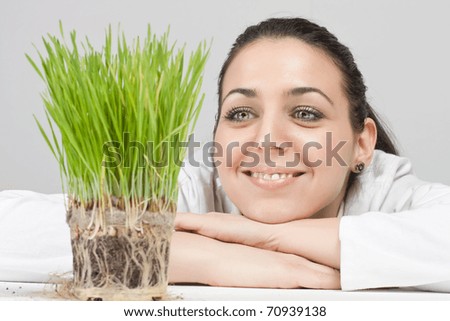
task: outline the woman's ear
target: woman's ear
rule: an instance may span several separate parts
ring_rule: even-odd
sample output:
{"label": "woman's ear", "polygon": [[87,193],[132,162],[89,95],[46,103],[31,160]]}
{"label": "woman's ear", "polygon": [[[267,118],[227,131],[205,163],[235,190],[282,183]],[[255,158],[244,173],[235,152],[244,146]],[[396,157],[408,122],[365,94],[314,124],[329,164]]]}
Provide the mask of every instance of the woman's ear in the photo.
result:
{"label": "woman's ear", "polygon": [[355,149],[355,153],[354,162],[352,165],[352,171],[357,171],[355,169],[356,165],[363,163],[367,167],[370,163],[372,159],[377,139],[377,129],[374,120],[370,118],[366,118],[363,131],[357,135],[357,139]]}

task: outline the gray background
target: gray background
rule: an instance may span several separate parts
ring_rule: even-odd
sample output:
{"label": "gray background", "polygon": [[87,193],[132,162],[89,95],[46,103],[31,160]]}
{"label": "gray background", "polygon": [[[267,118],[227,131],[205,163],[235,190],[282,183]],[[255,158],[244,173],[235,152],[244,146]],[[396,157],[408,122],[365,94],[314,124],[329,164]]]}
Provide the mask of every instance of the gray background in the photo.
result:
{"label": "gray background", "polygon": [[450,98],[449,94],[450,60],[448,5],[442,1],[256,1],[167,0],[163,1],[135,0],[124,1],[114,0],[50,0],[30,1],[22,0],[0,1],[0,189],[25,189],[48,193],[61,192],[58,166],[41,136],[32,116],[44,121],[44,111],[40,96],[44,86],[24,57],[25,52],[37,57],[33,44],[41,48],[41,37],[47,33],[58,34],[58,19],[63,21],[66,32],[75,28],[80,36],[88,35],[94,44],[102,44],[105,29],[110,23],[114,28],[119,24],[130,38],[145,34],[148,22],[159,35],[171,24],[171,40],[191,44],[191,48],[203,39],[213,40],[211,55],[206,68],[203,88],[206,95],[204,108],[197,124],[196,139],[204,142],[210,140],[217,105],[216,86],[218,72],[235,37],[249,25],[270,17],[303,16],[325,26],[352,50],[369,87],[368,94],[371,103],[387,121],[395,133],[400,144],[402,154],[410,158],[419,177],[425,180],[450,184],[450,120]]}

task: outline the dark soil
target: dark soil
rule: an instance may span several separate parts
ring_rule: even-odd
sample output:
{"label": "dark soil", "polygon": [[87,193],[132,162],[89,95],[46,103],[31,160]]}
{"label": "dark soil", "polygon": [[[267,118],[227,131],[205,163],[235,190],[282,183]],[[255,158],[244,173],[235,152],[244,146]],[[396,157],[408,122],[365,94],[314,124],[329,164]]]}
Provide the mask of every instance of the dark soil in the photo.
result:
{"label": "dark soil", "polygon": [[145,233],[141,233],[126,231],[112,235],[98,235],[91,239],[80,235],[72,240],[72,246],[74,254],[73,266],[74,270],[74,286],[87,287],[99,287],[112,286],[125,287],[131,289],[140,288],[148,286],[156,286],[161,283],[161,274],[167,275],[169,255],[169,238],[161,238],[164,234],[154,230],[162,227],[147,227]]}

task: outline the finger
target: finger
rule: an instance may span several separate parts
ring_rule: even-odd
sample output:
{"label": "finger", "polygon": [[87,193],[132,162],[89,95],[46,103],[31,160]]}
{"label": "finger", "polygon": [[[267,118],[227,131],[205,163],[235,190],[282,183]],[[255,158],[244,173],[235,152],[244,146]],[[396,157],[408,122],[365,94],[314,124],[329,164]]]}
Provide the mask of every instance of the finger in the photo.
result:
{"label": "finger", "polygon": [[175,221],[175,229],[179,231],[189,231],[226,242],[239,243],[249,245],[253,245],[261,242],[262,233],[261,232],[260,223],[248,220],[244,217],[236,215],[221,213],[214,213],[202,214],[196,214],[188,213],[177,215]]}
{"label": "finger", "polygon": [[177,213],[176,217],[175,218],[175,229],[180,231],[185,230],[193,231],[197,232],[208,218],[206,218],[206,214],[181,213]]}
{"label": "finger", "polygon": [[194,231],[199,233],[203,230],[219,229],[224,226],[227,227],[235,223],[236,223],[238,216],[229,214],[212,212],[205,214],[181,213],[177,213],[175,220],[175,228],[181,230],[187,230]]}
{"label": "finger", "polygon": [[191,232],[212,238],[219,239],[223,241],[228,241],[222,238],[228,234],[229,224],[227,224],[227,215],[214,213],[202,214],[185,213],[176,216],[175,221],[175,230],[180,231],[187,231]]}

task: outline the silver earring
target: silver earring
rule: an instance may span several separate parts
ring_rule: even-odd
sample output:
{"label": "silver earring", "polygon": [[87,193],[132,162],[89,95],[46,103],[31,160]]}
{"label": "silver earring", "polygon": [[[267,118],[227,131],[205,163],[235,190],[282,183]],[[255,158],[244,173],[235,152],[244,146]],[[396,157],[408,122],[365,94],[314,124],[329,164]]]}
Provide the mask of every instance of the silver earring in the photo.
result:
{"label": "silver earring", "polygon": [[365,166],[364,162],[362,162],[358,163],[355,167],[354,172],[356,173],[360,173],[364,170]]}

